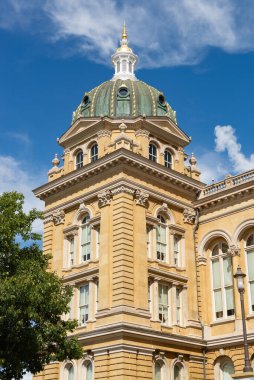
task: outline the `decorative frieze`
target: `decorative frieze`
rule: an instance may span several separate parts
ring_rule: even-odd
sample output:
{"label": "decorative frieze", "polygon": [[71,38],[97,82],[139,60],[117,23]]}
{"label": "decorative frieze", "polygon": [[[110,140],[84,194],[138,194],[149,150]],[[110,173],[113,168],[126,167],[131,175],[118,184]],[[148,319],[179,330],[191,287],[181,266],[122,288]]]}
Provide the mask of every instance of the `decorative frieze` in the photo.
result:
{"label": "decorative frieze", "polygon": [[135,134],[136,137],[140,137],[141,136],[146,137],[148,138],[150,134],[150,132],[144,129],[140,129],[136,131]]}
{"label": "decorative frieze", "polygon": [[103,207],[110,204],[112,199],[112,192],[109,190],[105,190],[105,191],[98,194],[98,201],[99,207]]}
{"label": "decorative frieze", "polygon": [[135,190],[132,189],[123,185],[118,187],[117,187],[111,190],[111,193],[114,194],[124,193],[133,194],[135,193]]}
{"label": "decorative frieze", "polygon": [[185,208],[187,209],[184,209],[183,214],[183,219],[184,223],[194,224],[196,216],[195,210],[189,208]]}
{"label": "decorative frieze", "polygon": [[107,137],[111,137],[111,133],[112,134],[110,130],[106,129],[102,129],[104,130],[101,130],[97,132],[97,136],[98,138]]}
{"label": "decorative frieze", "polygon": [[142,190],[139,190],[139,189],[135,191],[134,196],[135,201],[137,205],[146,206],[147,202],[148,202],[149,194],[146,192]]}

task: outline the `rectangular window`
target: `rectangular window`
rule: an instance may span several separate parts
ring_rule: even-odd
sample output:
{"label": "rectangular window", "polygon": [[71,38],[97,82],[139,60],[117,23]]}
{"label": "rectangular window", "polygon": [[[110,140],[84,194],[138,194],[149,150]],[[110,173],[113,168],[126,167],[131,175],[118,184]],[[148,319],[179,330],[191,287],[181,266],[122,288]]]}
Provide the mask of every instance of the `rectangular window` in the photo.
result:
{"label": "rectangular window", "polygon": [[157,259],[163,261],[167,260],[166,259],[166,246],[167,248],[166,239],[166,226],[160,225],[159,224],[156,228],[156,243]]}
{"label": "rectangular window", "polygon": [[71,268],[74,264],[74,238],[70,238],[69,243],[69,262]]}
{"label": "rectangular window", "polygon": [[176,324],[179,325],[181,324],[181,295],[182,289],[177,287],[176,290]]}
{"label": "rectangular window", "polygon": [[158,298],[159,316],[159,320],[163,323],[168,324],[169,308],[169,299],[168,295],[169,291],[169,287],[167,285],[159,284],[158,289]]}
{"label": "rectangular window", "polygon": [[82,259],[83,261],[87,261],[90,260],[90,256],[91,240],[91,229],[89,225],[86,225],[82,227],[81,242],[82,255]]}
{"label": "rectangular window", "polygon": [[151,314],[152,311],[151,298],[151,284],[149,280],[148,282],[148,308]]}
{"label": "rectangular window", "polygon": [[150,257],[150,238],[151,228],[152,227],[148,226],[146,228],[146,232],[147,248],[147,256]]}
{"label": "rectangular window", "polygon": [[248,251],[247,254],[248,273],[248,277],[250,289],[250,297],[251,307],[251,311],[254,311],[254,251]]}
{"label": "rectangular window", "polygon": [[180,245],[180,241],[181,237],[176,235],[174,235],[174,265],[178,266],[180,265],[179,260],[180,251],[179,247]]}
{"label": "rectangular window", "polygon": [[233,285],[232,276],[231,261],[231,257],[224,257],[223,260],[223,264],[224,284],[225,291],[226,305],[226,310],[227,316],[231,316],[234,315],[234,304]]}
{"label": "rectangular window", "polygon": [[222,318],[223,316],[223,312],[222,293],[221,282],[220,267],[219,260],[217,260],[212,262],[213,282],[214,300],[215,308],[215,312],[216,318]]}
{"label": "rectangular window", "polygon": [[97,227],[96,230],[96,249],[97,257],[99,257],[100,249],[100,227]]}
{"label": "rectangular window", "polygon": [[89,299],[89,285],[87,284],[85,285],[80,287],[79,307],[79,319],[80,325],[81,325],[85,324],[88,319],[88,309],[89,303],[88,305]]}

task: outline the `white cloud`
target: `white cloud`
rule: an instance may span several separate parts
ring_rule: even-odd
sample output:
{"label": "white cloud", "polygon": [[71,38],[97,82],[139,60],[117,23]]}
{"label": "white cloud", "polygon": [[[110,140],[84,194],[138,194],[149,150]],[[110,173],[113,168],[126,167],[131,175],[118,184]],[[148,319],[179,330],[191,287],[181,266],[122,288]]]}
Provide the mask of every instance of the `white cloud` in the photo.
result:
{"label": "white cloud", "polygon": [[230,0],[163,0],[159,3],[155,0],[132,0],[121,2],[114,0],[94,0],[90,2],[83,0],[51,0],[27,2],[26,0],[6,0],[0,8],[0,27],[14,28],[18,25],[24,27],[30,26],[30,30],[34,33],[36,28],[40,27],[39,33],[43,29],[54,43],[59,40],[67,41],[66,48],[70,47],[78,53],[82,53],[97,61],[108,63],[110,55],[116,47],[123,21],[126,20],[129,31],[131,44],[140,57],[141,66],[149,67],[170,66],[188,64],[194,64],[200,61],[209,47],[217,47],[229,52],[245,52],[254,50],[254,2],[250,0],[243,0],[237,3]]}
{"label": "white cloud", "polygon": [[[40,185],[45,181],[45,177],[43,174],[26,171],[24,168],[25,164],[18,161],[14,158],[10,156],[0,156],[0,194],[4,192],[12,191],[16,191],[20,192],[24,194],[25,198],[24,208],[26,212],[32,208],[43,209],[43,202],[36,198],[32,193],[32,189]],[[42,232],[42,221],[36,221],[33,227],[35,231]]]}
{"label": "white cloud", "polygon": [[253,169],[254,169],[254,154],[252,154],[247,158],[241,149],[241,144],[239,143],[235,134],[235,129],[231,125],[221,126],[219,125],[214,128],[215,138],[215,151],[206,152],[198,157],[198,165],[202,173],[201,178],[205,183],[209,183],[214,180],[217,181],[223,179],[228,173],[233,175]]}
{"label": "white cloud", "polygon": [[225,126],[219,126],[219,125],[215,127],[215,137],[216,135],[215,141],[216,145],[215,148],[217,152],[222,152],[226,151],[231,162],[233,171],[236,172],[246,171],[250,170],[254,168],[254,154],[251,154],[250,157],[246,157],[241,151],[241,145],[239,144],[235,135],[235,131],[233,127],[229,125]]}

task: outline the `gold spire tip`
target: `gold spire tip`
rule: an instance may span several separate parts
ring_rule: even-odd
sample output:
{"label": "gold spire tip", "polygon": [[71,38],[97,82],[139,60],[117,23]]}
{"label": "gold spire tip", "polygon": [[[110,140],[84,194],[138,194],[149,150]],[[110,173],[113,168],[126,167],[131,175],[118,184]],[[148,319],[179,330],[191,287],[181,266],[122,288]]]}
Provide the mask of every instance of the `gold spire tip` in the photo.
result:
{"label": "gold spire tip", "polygon": [[122,40],[125,39],[127,39],[128,38],[127,33],[125,20],[123,24],[122,35]]}

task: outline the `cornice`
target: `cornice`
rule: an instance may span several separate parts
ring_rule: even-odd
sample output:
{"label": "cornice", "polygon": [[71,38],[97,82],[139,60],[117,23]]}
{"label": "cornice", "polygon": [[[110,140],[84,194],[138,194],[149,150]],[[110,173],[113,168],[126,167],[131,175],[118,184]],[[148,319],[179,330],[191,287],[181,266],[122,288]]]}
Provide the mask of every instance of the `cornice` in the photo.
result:
{"label": "cornice", "polygon": [[[78,282],[86,281],[91,280],[99,276],[99,266],[97,265],[98,266],[94,266],[91,268],[87,267],[89,268],[82,269],[77,272],[68,274],[63,274],[62,281],[65,284],[69,283],[73,283],[75,284]],[[98,260],[96,260],[96,261],[92,263],[96,263],[98,264]],[[89,263],[91,263],[93,262],[91,260]]]}
{"label": "cornice", "polygon": [[150,187],[140,184],[125,178],[126,179],[117,180],[113,181],[109,184],[106,184],[97,188],[97,191],[91,191],[86,193],[86,195],[82,195],[71,200],[61,203],[61,205],[50,208],[44,213],[44,221],[46,222],[52,220],[52,215],[60,210],[66,210],[70,208],[75,207],[90,201],[91,199],[98,198],[98,195],[102,192],[109,191],[114,194],[121,192],[126,192],[130,194],[134,194],[136,190],[142,190],[148,193],[151,198],[163,203],[165,203],[172,207],[172,206],[183,210],[187,208],[191,208],[190,204],[183,201],[179,201],[160,192],[150,189]]}
{"label": "cornice", "polygon": [[101,340],[105,341],[122,339],[126,337],[133,338],[145,341],[151,342],[152,340],[158,342],[165,343],[171,346],[183,346],[190,348],[203,348],[205,345],[201,338],[197,337],[192,337],[163,332],[154,330],[151,328],[129,323],[113,323],[113,324],[95,328],[93,331],[80,331],[78,335],[78,340],[83,342],[91,340],[92,341]]}
{"label": "cornice", "polygon": [[203,188],[204,184],[182,174],[168,168],[165,168],[161,165],[136,154],[123,148],[122,148],[109,154],[94,162],[88,164],[83,167],[73,171],[44,185],[33,190],[34,194],[39,198],[43,200],[52,195],[58,192],[77,184],[78,183],[98,174],[110,168],[115,167],[121,164],[126,164],[130,167],[135,167],[150,175],[161,179],[166,182],[168,181],[169,183],[177,188],[181,187],[185,191],[198,194]]}
{"label": "cornice", "polygon": [[[208,339],[206,343],[208,349],[215,349],[223,347],[224,348],[231,346],[240,345],[242,346],[243,342],[243,337],[241,332],[239,335],[231,335],[224,337],[223,336],[216,338]],[[248,333],[247,336],[248,342],[249,344],[254,343],[254,333]]]}
{"label": "cornice", "polygon": [[178,273],[169,272],[168,270],[164,270],[160,268],[154,268],[153,266],[149,265],[148,268],[148,275],[150,278],[152,277],[157,280],[164,280],[172,282],[176,284],[180,284],[182,285],[187,283],[188,281],[188,277],[181,275]]}

